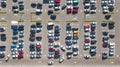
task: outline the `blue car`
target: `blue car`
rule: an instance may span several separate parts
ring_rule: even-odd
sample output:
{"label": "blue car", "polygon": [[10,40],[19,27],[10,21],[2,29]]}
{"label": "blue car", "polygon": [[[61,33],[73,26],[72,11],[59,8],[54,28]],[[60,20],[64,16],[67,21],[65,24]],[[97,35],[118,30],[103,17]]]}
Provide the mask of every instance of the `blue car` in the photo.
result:
{"label": "blue car", "polygon": [[11,45],[11,49],[17,48],[16,47],[16,45]]}

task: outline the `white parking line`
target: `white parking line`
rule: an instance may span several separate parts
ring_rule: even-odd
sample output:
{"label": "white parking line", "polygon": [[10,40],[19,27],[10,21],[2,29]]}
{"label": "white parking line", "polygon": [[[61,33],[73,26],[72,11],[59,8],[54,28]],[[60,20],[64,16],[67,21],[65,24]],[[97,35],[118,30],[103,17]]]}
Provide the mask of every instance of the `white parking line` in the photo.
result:
{"label": "white parking line", "polygon": [[42,19],[40,18],[36,18],[40,20]]}
{"label": "white parking line", "polygon": [[82,13],[82,10],[81,11]]}
{"label": "white parking line", "polygon": [[119,57],[119,55],[116,56]]}
{"label": "white parking line", "polygon": [[97,11],[100,12],[100,10]]}
{"label": "white parking line", "polygon": [[9,13],[11,10],[12,9],[9,9]]}
{"label": "white parking line", "polygon": [[110,62],[112,64],[115,62]]}
{"label": "white parking line", "polygon": [[116,12],[119,12],[117,8]]}
{"label": "white parking line", "polygon": [[47,11],[45,8],[45,13]]}
{"label": "white parking line", "polygon": [[38,61],[38,63],[43,63],[40,61]]}
{"label": "white parking line", "polygon": [[0,61],[1,64],[3,62],[1,61]]}
{"label": "white parking line", "polygon": [[29,11],[27,8],[27,13]]}
{"label": "white parking line", "polygon": [[75,20],[78,18],[73,18]]}
{"label": "white parking line", "polygon": [[6,18],[1,18],[3,20]]}
{"label": "white parking line", "polygon": [[75,65],[77,62],[74,62]]}

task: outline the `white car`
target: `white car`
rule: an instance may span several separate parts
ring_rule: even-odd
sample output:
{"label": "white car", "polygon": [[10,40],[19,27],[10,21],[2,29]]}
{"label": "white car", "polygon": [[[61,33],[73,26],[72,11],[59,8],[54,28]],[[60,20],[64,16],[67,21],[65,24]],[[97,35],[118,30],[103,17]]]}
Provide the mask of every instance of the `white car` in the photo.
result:
{"label": "white car", "polygon": [[66,51],[66,49],[62,44],[60,47],[62,51]]}
{"label": "white car", "polygon": [[48,60],[48,65],[53,65],[54,63],[51,59],[49,62]]}
{"label": "white car", "polygon": [[96,3],[96,0],[90,0],[90,3]]}
{"label": "white car", "polygon": [[60,43],[59,42],[55,42],[54,45],[55,47],[59,47],[60,45]]}
{"label": "white car", "polygon": [[54,5],[54,0],[49,0],[49,7],[53,7]]}
{"label": "white car", "polygon": [[64,55],[63,58],[62,56],[59,60],[59,63],[62,63],[65,59]]}
{"label": "white car", "polygon": [[92,13],[96,13],[96,10],[94,9],[89,11]]}
{"label": "white car", "polygon": [[36,13],[42,13],[42,9],[36,9]]}
{"label": "white car", "polygon": [[60,10],[60,6],[54,6],[55,11],[56,10]]}
{"label": "white car", "polygon": [[112,49],[116,48],[115,47],[115,43],[114,42],[110,42],[109,44],[109,48]]}
{"label": "white car", "polygon": [[73,6],[67,6],[67,9],[73,9]]}
{"label": "white car", "polygon": [[41,43],[39,42],[37,42],[36,45],[41,45]]}
{"label": "white car", "polygon": [[73,47],[71,46],[66,46],[67,49],[71,49]]}
{"label": "white car", "polygon": [[84,6],[89,7],[90,5],[90,3],[85,3]]}
{"label": "white car", "polygon": [[67,5],[69,5],[73,3],[73,0],[67,0]]}

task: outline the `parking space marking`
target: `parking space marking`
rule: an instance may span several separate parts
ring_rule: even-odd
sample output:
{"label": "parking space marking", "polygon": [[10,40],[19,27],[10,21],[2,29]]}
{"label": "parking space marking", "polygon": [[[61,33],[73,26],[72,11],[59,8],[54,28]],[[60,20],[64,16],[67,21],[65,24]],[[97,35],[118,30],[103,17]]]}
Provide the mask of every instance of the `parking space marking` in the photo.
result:
{"label": "parking space marking", "polygon": [[82,10],[81,11],[82,13]]}
{"label": "parking space marking", "polygon": [[27,8],[27,13],[29,11]]}
{"label": "parking space marking", "polygon": [[47,12],[46,8],[45,11],[46,12]]}
{"label": "parking space marking", "polygon": [[0,61],[1,64],[3,62],[1,61]]}
{"label": "parking space marking", "polygon": [[116,12],[119,12],[117,8]]}
{"label": "parking space marking", "polygon": [[100,10],[97,11],[100,12]]}
{"label": "parking space marking", "polygon": [[1,18],[3,20],[6,18],[3,18],[5,17]]}
{"label": "parking space marking", "polygon": [[115,62],[110,62],[112,64]]}
{"label": "parking space marking", "polygon": [[119,55],[116,56],[119,57]]}
{"label": "parking space marking", "polygon": [[40,61],[38,61],[38,63],[43,63]]}

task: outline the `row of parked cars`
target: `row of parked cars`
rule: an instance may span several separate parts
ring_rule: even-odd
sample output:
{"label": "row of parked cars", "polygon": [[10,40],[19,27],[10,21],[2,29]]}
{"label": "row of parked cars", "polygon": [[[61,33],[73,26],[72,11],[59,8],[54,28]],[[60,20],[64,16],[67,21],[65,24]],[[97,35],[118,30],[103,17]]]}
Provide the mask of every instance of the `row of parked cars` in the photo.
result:
{"label": "row of parked cars", "polygon": [[7,38],[6,39],[6,34],[3,33],[7,30],[6,29],[5,27],[0,27],[0,41],[5,42]]}
{"label": "row of parked cars", "polygon": [[49,6],[48,4],[49,8],[52,8],[56,11],[60,10],[60,4],[61,0],[49,0]]}
{"label": "row of parked cars", "polygon": [[71,51],[66,53],[67,59],[70,59],[74,56],[78,56],[79,54],[79,47],[77,46],[78,44],[79,35],[78,37],[79,32],[77,27],[72,27],[70,23],[67,23],[66,28],[66,39],[65,37],[66,48],[67,50],[71,50]]}
{"label": "row of parked cars", "polygon": [[12,55],[11,53],[11,55],[13,59],[20,59],[24,58],[24,54],[23,50],[24,40],[23,41],[24,35],[24,25],[22,24],[19,25],[15,24],[16,25],[11,25],[11,29],[13,33],[12,39],[12,43],[10,48],[11,50]]}
{"label": "row of parked cars", "polygon": [[96,13],[96,0],[83,0],[84,8],[84,13],[86,14],[90,14],[88,13],[92,14]]}
{"label": "row of parked cars", "polygon": [[84,33],[85,31],[84,38],[84,48],[83,46],[84,50],[89,50],[89,55],[85,55],[84,57],[85,59],[89,59],[91,55],[92,56],[95,56],[96,54],[96,45],[95,45],[97,41],[96,38],[96,29],[97,25],[96,22],[90,22],[90,24],[85,24],[84,27]]}
{"label": "row of parked cars", "polygon": [[31,3],[31,7],[36,9],[36,15],[38,15],[42,14],[42,4],[40,3]]}
{"label": "row of parked cars", "polygon": [[66,1],[67,5],[67,14],[72,14],[70,13],[74,14],[78,13],[78,8],[79,10],[78,3],[79,5],[79,0],[68,0]]}
{"label": "row of parked cars", "polygon": [[36,41],[41,41],[42,40],[42,36],[35,36],[42,31],[42,23],[40,22],[36,22],[35,24],[31,24],[30,29],[29,41],[33,42]]}
{"label": "row of parked cars", "polygon": [[108,59],[107,58],[115,55],[115,42],[109,42],[110,39],[114,39],[115,37],[115,33],[112,33],[108,31],[110,30],[114,30],[114,22],[108,22],[106,21],[105,23],[105,21],[101,23],[101,27],[102,25],[103,29],[106,28],[109,30],[103,30],[102,33],[103,37],[102,38],[102,42],[103,40],[102,47],[105,49],[106,48],[110,49],[107,51],[103,51],[102,54],[102,60]]}
{"label": "row of parked cars", "polygon": [[35,23],[30,25],[30,32],[29,41],[31,42],[29,47],[30,51],[30,58],[32,59],[37,58],[41,58],[42,52],[42,47],[41,49],[42,45],[42,41],[41,43],[42,39],[42,36],[38,36],[36,35],[40,35],[40,34],[42,30],[42,23],[41,22],[37,22]]}
{"label": "row of parked cars", "polygon": [[[59,63],[62,63],[64,60],[64,56],[61,57],[61,51],[62,50],[65,51],[65,49],[63,49],[63,45],[62,47],[59,41],[60,37],[60,32],[61,28],[59,27],[60,26],[52,22],[50,22],[50,24],[49,22],[47,26],[48,32],[48,59],[49,57],[48,65],[53,65],[54,61],[50,59],[53,59],[51,58],[58,59],[59,59]],[[61,48],[61,50],[59,49]]]}
{"label": "row of parked cars", "polygon": [[106,13],[113,12],[115,3],[115,0],[101,0],[101,5],[104,15]]}
{"label": "row of parked cars", "polygon": [[16,5],[12,6],[12,9],[13,13],[19,13],[19,11],[23,11],[24,9],[24,1],[22,0],[13,0],[14,3],[18,3],[18,5]]}
{"label": "row of parked cars", "polygon": [[0,59],[4,58],[5,56],[6,46],[1,46],[0,44]]}

